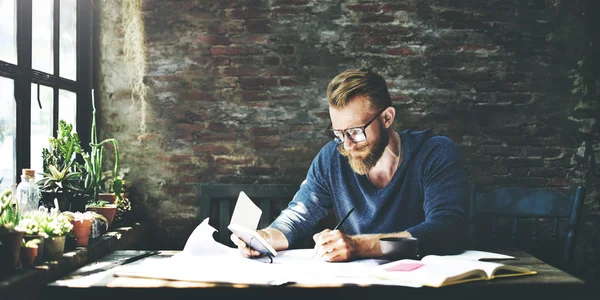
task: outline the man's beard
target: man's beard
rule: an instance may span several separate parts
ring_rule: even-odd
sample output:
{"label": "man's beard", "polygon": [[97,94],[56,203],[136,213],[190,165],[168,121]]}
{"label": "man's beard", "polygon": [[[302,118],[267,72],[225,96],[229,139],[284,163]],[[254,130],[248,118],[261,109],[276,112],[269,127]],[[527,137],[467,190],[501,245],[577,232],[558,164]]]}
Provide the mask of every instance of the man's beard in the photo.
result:
{"label": "man's beard", "polygon": [[[341,155],[348,157],[351,168],[359,175],[365,175],[369,170],[375,166],[377,162],[381,157],[389,141],[389,137],[386,131],[384,130],[379,132],[379,136],[375,143],[365,146],[361,149],[353,151],[352,152],[348,150],[344,149],[343,144],[339,144],[337,148]],[[356,157],[359,155],[360,153],[360,157]]]}

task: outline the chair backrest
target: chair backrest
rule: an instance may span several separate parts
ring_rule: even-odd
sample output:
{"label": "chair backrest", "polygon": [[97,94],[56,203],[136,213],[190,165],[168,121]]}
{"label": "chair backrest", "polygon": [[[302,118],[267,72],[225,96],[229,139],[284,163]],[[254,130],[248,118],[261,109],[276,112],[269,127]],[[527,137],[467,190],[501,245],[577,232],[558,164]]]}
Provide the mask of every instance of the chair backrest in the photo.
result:
{"label": "chair backrest", "polygon": [[208,217],[209,218],[209,224],[217,229],[218,233],[216,240],[227,245],[234,246],[230,239],[231,232],[227,229],[238,197],[242,190],[255,204],[261,208],[262,212],[261,218],[259,222],[259,228],[263,228],[269,225],[287,205],[293,198],[295,194],[299,189],[299,185],[291,184],[235,184],[212,183],[208,184],[201,184],[199,188],[199,202],[198,219],[199,223]]}
{"label": "chair backrest", "polygon": [[471,248],[519,247],[562,269],[570,269],[573,257],[585,192],[584,187],[578,186],[573,195],[568,195],[555,189],[547,188],[499,188],[486,192],[480,191],[478,186],[472,184],[470,194],[470,201],[469,214],[471,222],[469,229]]}

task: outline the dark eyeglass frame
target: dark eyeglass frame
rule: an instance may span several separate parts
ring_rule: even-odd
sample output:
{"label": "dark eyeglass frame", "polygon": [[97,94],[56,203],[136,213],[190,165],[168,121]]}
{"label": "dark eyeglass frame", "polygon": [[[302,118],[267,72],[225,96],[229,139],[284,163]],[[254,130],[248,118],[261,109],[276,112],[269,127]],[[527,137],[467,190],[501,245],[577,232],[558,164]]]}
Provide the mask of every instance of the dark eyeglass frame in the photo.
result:
{"label": "dark eyeglass frame", "polygon": [[[341,130],[339,129],[332,129],[332,123],[330,123],[325,132],[328,137],[336,144],[342,144],[345,142],[345,138],[348,137],[352,142],[357,143],[364,142],[367,138],[366,131],[365,131],[367,127],[381,115],[389,106],[387,106],[381,110],[371,119],[363,126],[352,127]],[[355,141],[347,132],[351,130],[361,130],[366,139],[359,141]],[[341,137],[338,137],[334,132],[340,132],[342,133]],[[335,140],[339,138],[341,140],[339,143]]]}

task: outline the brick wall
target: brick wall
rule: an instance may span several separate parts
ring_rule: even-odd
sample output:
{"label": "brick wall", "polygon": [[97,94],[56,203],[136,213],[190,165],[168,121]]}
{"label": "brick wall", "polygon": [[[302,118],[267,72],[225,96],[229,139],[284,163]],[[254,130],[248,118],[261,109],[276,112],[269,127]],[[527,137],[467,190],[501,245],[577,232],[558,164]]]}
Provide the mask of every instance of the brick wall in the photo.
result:
{"label": "brick wall", "polygon": [[597,178],[589,173],[590,157],[598,157],[597,99],[582,101],[582,94],[572,94],[573,80],[569,75],[583,55],[586,42],[585,1],[567,5],[560,1],[472,0],[343,1],[339,0],[271,0],[167,1],[145,0],[143,6],[148,68],[145,82],[149,89],[146,132],[139,133],[139,106],[131,103],[128,66],[123,59],[123,29],[121,25],[121,1],[100,1],[100,66],[101,136],[118,138],[122,150],[122,164],[131,168],[129,176],[136,189],[138,206],[154,221],[158,247],[181,248],[196,224],[197,184],[205,182],[268,183],[298,183],[302,181],[313,157],[327,140],[322,131],[328,124],[326,86],[332,77],[346,68],[370,67],[386,77],[398,113],[395,128],[431,129],[452,139],[460,145],[465,158],[470,182],[492,186],[509,185],[548,186],[569,189],[578,184],[588,184],[591,194],[586,201],[586,222],[577,258],[581,266],[593,266],[584,271],[594,275],[599,270],[597,221],[600,214],[597,192]]}

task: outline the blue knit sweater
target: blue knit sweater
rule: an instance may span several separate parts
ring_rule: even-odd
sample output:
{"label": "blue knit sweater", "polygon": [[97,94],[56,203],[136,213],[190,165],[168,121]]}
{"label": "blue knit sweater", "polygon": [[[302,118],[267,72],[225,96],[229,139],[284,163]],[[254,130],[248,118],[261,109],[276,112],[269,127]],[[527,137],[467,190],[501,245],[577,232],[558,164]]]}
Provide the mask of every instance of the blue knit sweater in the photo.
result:
{"label": "blue knit sweater", "polygon": [[421,255],[436,253],[449,253],[463,248],[466,240],[467,225],[466,208],[467,182],[464,174],[463,163],[457,148],[451,140],[445,137],[434,135],[430,130],[415,132],[407,130],[399,133],[402,147],[402,162],[388,185],[380,189],[376,188],[365,175],[358,175],[351,168],[347,158],[339,154],[334,143],[330,142],[325,145],[312,162],[305,180],[288,206],[270,226],[279,230],[286,236],[291,248],[297,247],[303,241],[314,234],[314,227],[327,213],[332,206],[339,221],[353,206],[355,210],[339,230],[349,235],[398,232],[407,230],[414,237],[419,238],[419,251]]}

